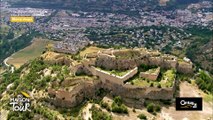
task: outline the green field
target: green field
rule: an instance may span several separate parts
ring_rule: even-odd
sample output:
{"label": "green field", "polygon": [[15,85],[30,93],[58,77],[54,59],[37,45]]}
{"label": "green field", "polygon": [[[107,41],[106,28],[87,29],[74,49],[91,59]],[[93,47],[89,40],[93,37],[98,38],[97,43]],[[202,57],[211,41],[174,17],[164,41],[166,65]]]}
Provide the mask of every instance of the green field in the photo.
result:
{"label": "green field", "polygon": [[46,48],[47,44],[52,43],[50,40],[38,38],[34,38],[34,39],[31,45],[15,53],[11,56],[9,57],[8,64],[12,64],[13,65],[17,68],[18,68],[25,63],[30,60],[35,59],[35,58],[40,56],[45,49],[45,46]]}

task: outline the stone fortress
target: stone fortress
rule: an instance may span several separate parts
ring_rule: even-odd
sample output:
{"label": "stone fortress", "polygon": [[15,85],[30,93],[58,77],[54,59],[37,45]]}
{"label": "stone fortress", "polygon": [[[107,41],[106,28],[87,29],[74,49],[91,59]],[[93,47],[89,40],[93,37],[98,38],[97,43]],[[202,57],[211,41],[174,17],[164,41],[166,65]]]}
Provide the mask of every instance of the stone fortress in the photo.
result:
{"label": "stone fortress", "polygon": [[[108,90],[110,95],[115,96],[121,96],[125,102],[133,107],[142,107],[145,99],[160,100],[171,100],[174,96],[176,88],[176,84],[177,80],[174,79],[172,86],[159,88],[157,87],[144,87],[128,84],[126,84],[126,80],[127,81],[138,73],[138,68],[141,64],[150,65],[155,65],[159,67],[153,72],[139,72],[140,77],[143,77],[152,80],[156,80],[160,72],[160,68],[169,69],[175,69],[177,72],[185,74],[193,74],[193,64],[189,61],[180,60],[174,56],[162,54],[157,51],[152,51],[142,48],[136,49],[123,49],[119,50],[109,49],[103,50],[96,53],[87,53],[82,60],[76,65],[76,61],[72,61],[70,65],[70,70],[73,74],[84,73],[90,76],[95,76],[94,80],[88,80],[89,78],[80,79],[74,78],[70,80],[65,80],[61,83],[62,87],[69,86],[73,86],[72,89],[67,90],[63,89],[56,90],[52,89],[47,89],[50,96],[50,100],[55,106],[66,107],[73,107],[80,104],[82,102],[87,98],[92,98],[96,97],[96,92],[101,89]],[[129,70],[125,75],[121,76],[109,73],[103,70],[97,68],[101,67],[108,70]]]}

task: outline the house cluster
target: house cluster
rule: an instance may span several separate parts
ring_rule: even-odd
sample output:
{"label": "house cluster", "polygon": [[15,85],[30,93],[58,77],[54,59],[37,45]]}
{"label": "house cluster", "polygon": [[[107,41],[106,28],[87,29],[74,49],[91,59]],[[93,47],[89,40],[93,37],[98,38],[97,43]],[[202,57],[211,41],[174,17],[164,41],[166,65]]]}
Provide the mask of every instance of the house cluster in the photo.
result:
{"label": "house cluster", "polygon": [[70,34],[69,37],[68,37],[64,40],[56,43],[54,46],[54,51],[64,53],[75,54],[77,53],[82,49],[89,45],[90,43],[87,37],[86,38],[83,34],[79,33],[74,33],[76,34]]}

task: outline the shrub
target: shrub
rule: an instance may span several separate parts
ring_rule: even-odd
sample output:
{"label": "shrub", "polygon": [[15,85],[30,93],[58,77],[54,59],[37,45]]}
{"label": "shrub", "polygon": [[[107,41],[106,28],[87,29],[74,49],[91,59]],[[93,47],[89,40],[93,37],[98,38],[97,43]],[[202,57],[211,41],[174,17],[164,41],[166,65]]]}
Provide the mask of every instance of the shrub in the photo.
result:
{"label": "shrub", "polygon": [[147,120],[147,117],[143,114],[139,114],[137,117],[141,120]]}
{"label": "shrub", "polygon": [[161,110],[161,107],[158,105],[155,106],[155,111],[158,112],[162,111]]}
{"label": "shrub", "polygon": [[155,104],[151,103],[147,105],[147,111],[151,113],[154,112],[154,105]]}
{"label": "shrub", "polygon": [[151,113],[156,116],[158,114],[155,112]]}
{"label": "shrub", "polygon": [[133,110],[134,114],[136,111],[134,107]]}
{"label": "shrub", "polygon": [[146,107],[148,112],[152,113],[152,114],[156,115],[156,112],[160,112],[161,111],[161,107],[160,106],[153,103],[148,103],[148,105]]}
{"label": "shrub", "polygon": [[145,101],[144,104],[145,107],[147,107],[147,106],[150,102],[149,101]]}
{"label": "shrub", "polygon": [[114,102],[113,101],[111,108],[112,106],[112,112],[119,113],[128,113],[128,110],[125,105],[121,104],[123,105],[119,105]]}
{"label": "shrub", "polygon": [[119,107],[123,102],[120,96],[116,96],[114,99],[114,101]]}
{"label": "shrub", "polygon": [[110,106],[109,107],[108,103],[101,101],[100,104],[101,107],[107,109],[107,111],[111,111]]}
{"label": "shrub", "polygon": [[151,82],[150,87],[153,87],[155,85],[152,83]]}
{"label": "shrub", "polygon": [[100,111],[102,110],[97,108],[93,105],[91,109],[90,109],[92,112],[92,119],[95,120],[112,120],[112,117],[111,116],[107,114],[102,111]]}
{"label": "shrub", "polygon": [[128,113],[128,111],[127,107],[123,104],[119,107],[121,107],[122,113]]}
{"label": "shrub", "polygon": [[159,85],[156,87],[161,88],[161,84],[157,84]]}
{"label": "shrub", "polygon": [[163,104],[167,105],[171,105],[172,103],[172,101],[170,100],[160,100]]}

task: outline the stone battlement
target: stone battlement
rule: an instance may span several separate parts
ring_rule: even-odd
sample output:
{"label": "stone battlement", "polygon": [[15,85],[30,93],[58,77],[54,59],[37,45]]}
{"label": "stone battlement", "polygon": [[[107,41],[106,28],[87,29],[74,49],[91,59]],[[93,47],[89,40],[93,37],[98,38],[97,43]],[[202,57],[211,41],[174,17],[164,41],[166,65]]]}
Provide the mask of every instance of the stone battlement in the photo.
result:
{"label": "stone battlement", "polygon": [[152,72],[151,71],[141,72],[140,73],[140,77],[146,78],[150,80],[156,80],[157,79],[160,72],[160,67],[157,68],[157,69]]}
{"label": "stone battlement", "polygon": [[[175,69],[179,72],[184,73],[193,73],[192,63],[188,63],[183,61],[179,62],[175,56],[167,55],[162,55],[157,51],[151,52],[146,49],[117,50],[109,49],[108,50],[102,51],[97,52],[97,54],[93,53],[90,57],[85,56],[85,58],[81,62],[76,65],[70,65],[71,70],[74,74],[79,72],[83,72],[89,75],[96,76],[99,80],[86,81],[78,83],[71,91],[67,91],[62,89],[56,91],[52,90],[48,90],[49,95],[54,96],[49,100],[57,106],[66,107],[74,107],[82,102],[86,98],[92,98],[96,96],[96,91],[102,88],[108,91],[111,95],[115,95],[123,97],[124,99],[141,101],[139,102],[134,102],[135,106],[142,106],[145,99],[161,100],[168,100],[172,99],[176,88],[176,79],[171,87],[166,88],[148,87],[141,87],[123,83],[128,80],[132,77],[138,73],[138,66],[142,64],[149,65],[154,65],[158,66],[155,72],[149,74],[141,72],[139,76],[153,80],[156,80],[160,72],[160,67],[170,69]],[[98,67],[103,68],[109,70],[131,70],[123,76],[114,75],[102,70],[95,68]],[[70,80],[66,80],[61,84],[64,86],[74,85],[77,81],[77,79],[72,81]],[[95,59],[94,56],[98,56]]]}
{"label": "stone battlement", "polygon": [[170,69],[172,68],[177,70],[179,72],[189,74],[187,73],[192,73],[193,71],[192,63],[190,63],[182,61],[178,61],[177,57],[170,55],[161,55],[157,52],[155,53],[144,51],[140,51],[137,49],[135,50],[124,50],[114,51],[112,55],[100,53],[99,54],[96,59],[96,66],[104,68],[110,70],[114,69],[119,70],[125,70],[132,69],[135,67],[136,67],[141,64],[150,65],[155,65],[159,66],[163,68]]}

